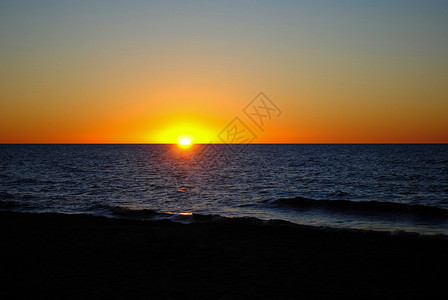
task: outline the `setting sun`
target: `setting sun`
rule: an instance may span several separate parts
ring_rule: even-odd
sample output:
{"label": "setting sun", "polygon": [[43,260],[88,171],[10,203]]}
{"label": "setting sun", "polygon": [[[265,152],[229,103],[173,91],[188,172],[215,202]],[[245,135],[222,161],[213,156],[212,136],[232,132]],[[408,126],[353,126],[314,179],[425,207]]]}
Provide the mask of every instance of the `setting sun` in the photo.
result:
{"label": "setting sun", "polygon": [[179,147],[183,148],[187,148],[191,147],[192,143],[192,138],[188,136],[182,136],[178,138],[178,143]]}

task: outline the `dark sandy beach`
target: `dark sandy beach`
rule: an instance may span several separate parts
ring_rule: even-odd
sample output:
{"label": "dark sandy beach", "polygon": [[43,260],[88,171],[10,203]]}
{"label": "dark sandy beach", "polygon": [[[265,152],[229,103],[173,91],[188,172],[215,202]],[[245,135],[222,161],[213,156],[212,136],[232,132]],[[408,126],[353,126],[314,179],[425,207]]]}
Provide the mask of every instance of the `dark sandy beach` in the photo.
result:
{"label": "dark sandy beach", "polygon": [[83,215],[29,214],[1,212],[1,299],[8,299],[28,293],[36,296],[66,298],[137,298],[156,299],[173,298],[216,298],[299,299],[343,296],[351,298],[443,298],[447,296],[448,240],[440,237],[421,237],[414,235],[392,235],[384,233],[318,229],[275,222],[264,226],[252,219],[237,219],[214,223],[197,223],[185,225],[168,221],[142,221],[106,218]]}

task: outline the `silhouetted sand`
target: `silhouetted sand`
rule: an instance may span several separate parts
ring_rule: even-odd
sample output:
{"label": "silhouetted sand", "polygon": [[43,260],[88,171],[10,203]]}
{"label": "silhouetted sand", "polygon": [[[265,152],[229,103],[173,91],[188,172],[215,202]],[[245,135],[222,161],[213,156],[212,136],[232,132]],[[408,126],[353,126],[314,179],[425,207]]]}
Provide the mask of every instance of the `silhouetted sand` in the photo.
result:
{"label": "silhouetted sand", "polygon": [[33,297],[88,298],[141,298],[152,299],[175,298],[255,298],[259,299],[310,298],[335,297],[339,295],[352,298],[406,297],[413,298],[443,297],[448,295],[447,274],[448,239],[421,237],[413,235],[392,235],[384,233],[318,229],[309,227],[288,225],[281,222],[272,222],[265,227],[251,219],[237,219],[224,221],[220,223],[198,223],[186,225],[164,221],[141,221],[105,218],[82,215],[28,214],[0,212],[1,252],[1,281],[0,298],[5,299],[31,292]]}

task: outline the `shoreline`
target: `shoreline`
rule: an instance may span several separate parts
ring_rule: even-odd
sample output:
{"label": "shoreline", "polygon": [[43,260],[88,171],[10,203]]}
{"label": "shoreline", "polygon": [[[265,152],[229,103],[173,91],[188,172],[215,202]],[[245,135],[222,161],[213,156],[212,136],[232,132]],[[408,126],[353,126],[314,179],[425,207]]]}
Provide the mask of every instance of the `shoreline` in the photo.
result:
{"label": "shoreline", "polygon": [[11,298],[31,292],[36,295],[70,298],[126,297],[133,298],[225,298],[230,297],[267,299],[312,296],[316,298],[342,296],[351,298],[406,297],[443,297],[448,295],[445,272],[448,268],[448,241],[445,237],[410,234],[393,234],[382,232],[319,228],[272,221],[266,226],[249,218],[231,219],[221,222],[176,223],[168,220],[143,221],[86,215],[67,215],[61,214],[0,212],[2,273],[8,275],[2,281],[0,295]]}
{"label": "shoreline", "polygon": [[[275,216],[270,219],[257,216],[228,216],[216,214],[204,214],[192,212],[166,212],[148,208],[134,209],[121,206],[95,205],[84,211],[61,212],[44,210],[40,211],[31,206],[27,207],[20,203],[13,200],[0,200],[0,212],[11,212],[35,214],[83,215],[119,219],[127,219],[143,221],[157,221],[166,220],[184,224],[197,223],[233,222],[248,223],[261,226],[280,225],[323,230],[374,232],[397,235],[423,236],[441,238],[448,238],[447,224],[448,218],[448,209],[432,206],[428,206],[390,202],[371,201],[329,200],[318,200],[300,197],[280,198],[270,203],[266,200],[262,201],[272,208],[280,208],[284,206],[294,211],[303,212],[309,212],[306,208],[310,207],[310,212],[314,209],[321,209],[328,213],[338,213],[347,218],[353,214],[357,217],[368,216],[372,213],[381,214],[391,217],[389,224],[375,224],[375,219],[369,221],[371,226],[352,226],[348,224],[342,225],[330,222],[319,224],[310,224],[297,222],[287,218],[281,219],[282,216]],[[406,222],[406,218],[414,223],[394,223],[393,219]],[[12,194],[4,193],[0,196],[12,198]],[[421,227],[412,227],[413,224],[418,224],[418,222],[425,222],[418,225]],[[439,228],[431,227],[440,224]]]}

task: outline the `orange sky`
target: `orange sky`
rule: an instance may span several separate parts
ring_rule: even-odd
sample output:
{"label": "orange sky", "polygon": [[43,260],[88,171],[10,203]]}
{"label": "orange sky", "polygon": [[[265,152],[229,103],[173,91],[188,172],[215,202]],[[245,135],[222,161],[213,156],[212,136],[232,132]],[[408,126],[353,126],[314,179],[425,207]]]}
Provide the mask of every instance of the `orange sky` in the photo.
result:
{"label": "orange sky", "polygon": [[[310,0],[293,4],[281,1],[277,4],[261,1],[258,7],[231,1],[222,4],[194,1],[188,5],[182,2],[165,3],[157,1],[123,3],[111,1],[107,8],[99,4],[89,5],[80,2],[71,6],[44,1],[37,7],[31,0],[28,4],[2,3],[0,10],[0,143],[174,143],[179,135],[190,134],[196,143],[222,142],[218,136],[236,116],[258,137],[252,142],[261,143],[448,143],[448,69],[447,4],[431,0],[423,6],[416,1],[398,1],[391,7],[387,1],[376,1],[374,5],[327,2],[325,7]],[[244,113],[243,109],[262,90],[281,111],[281,115],[268,120],[261,131]]]}

